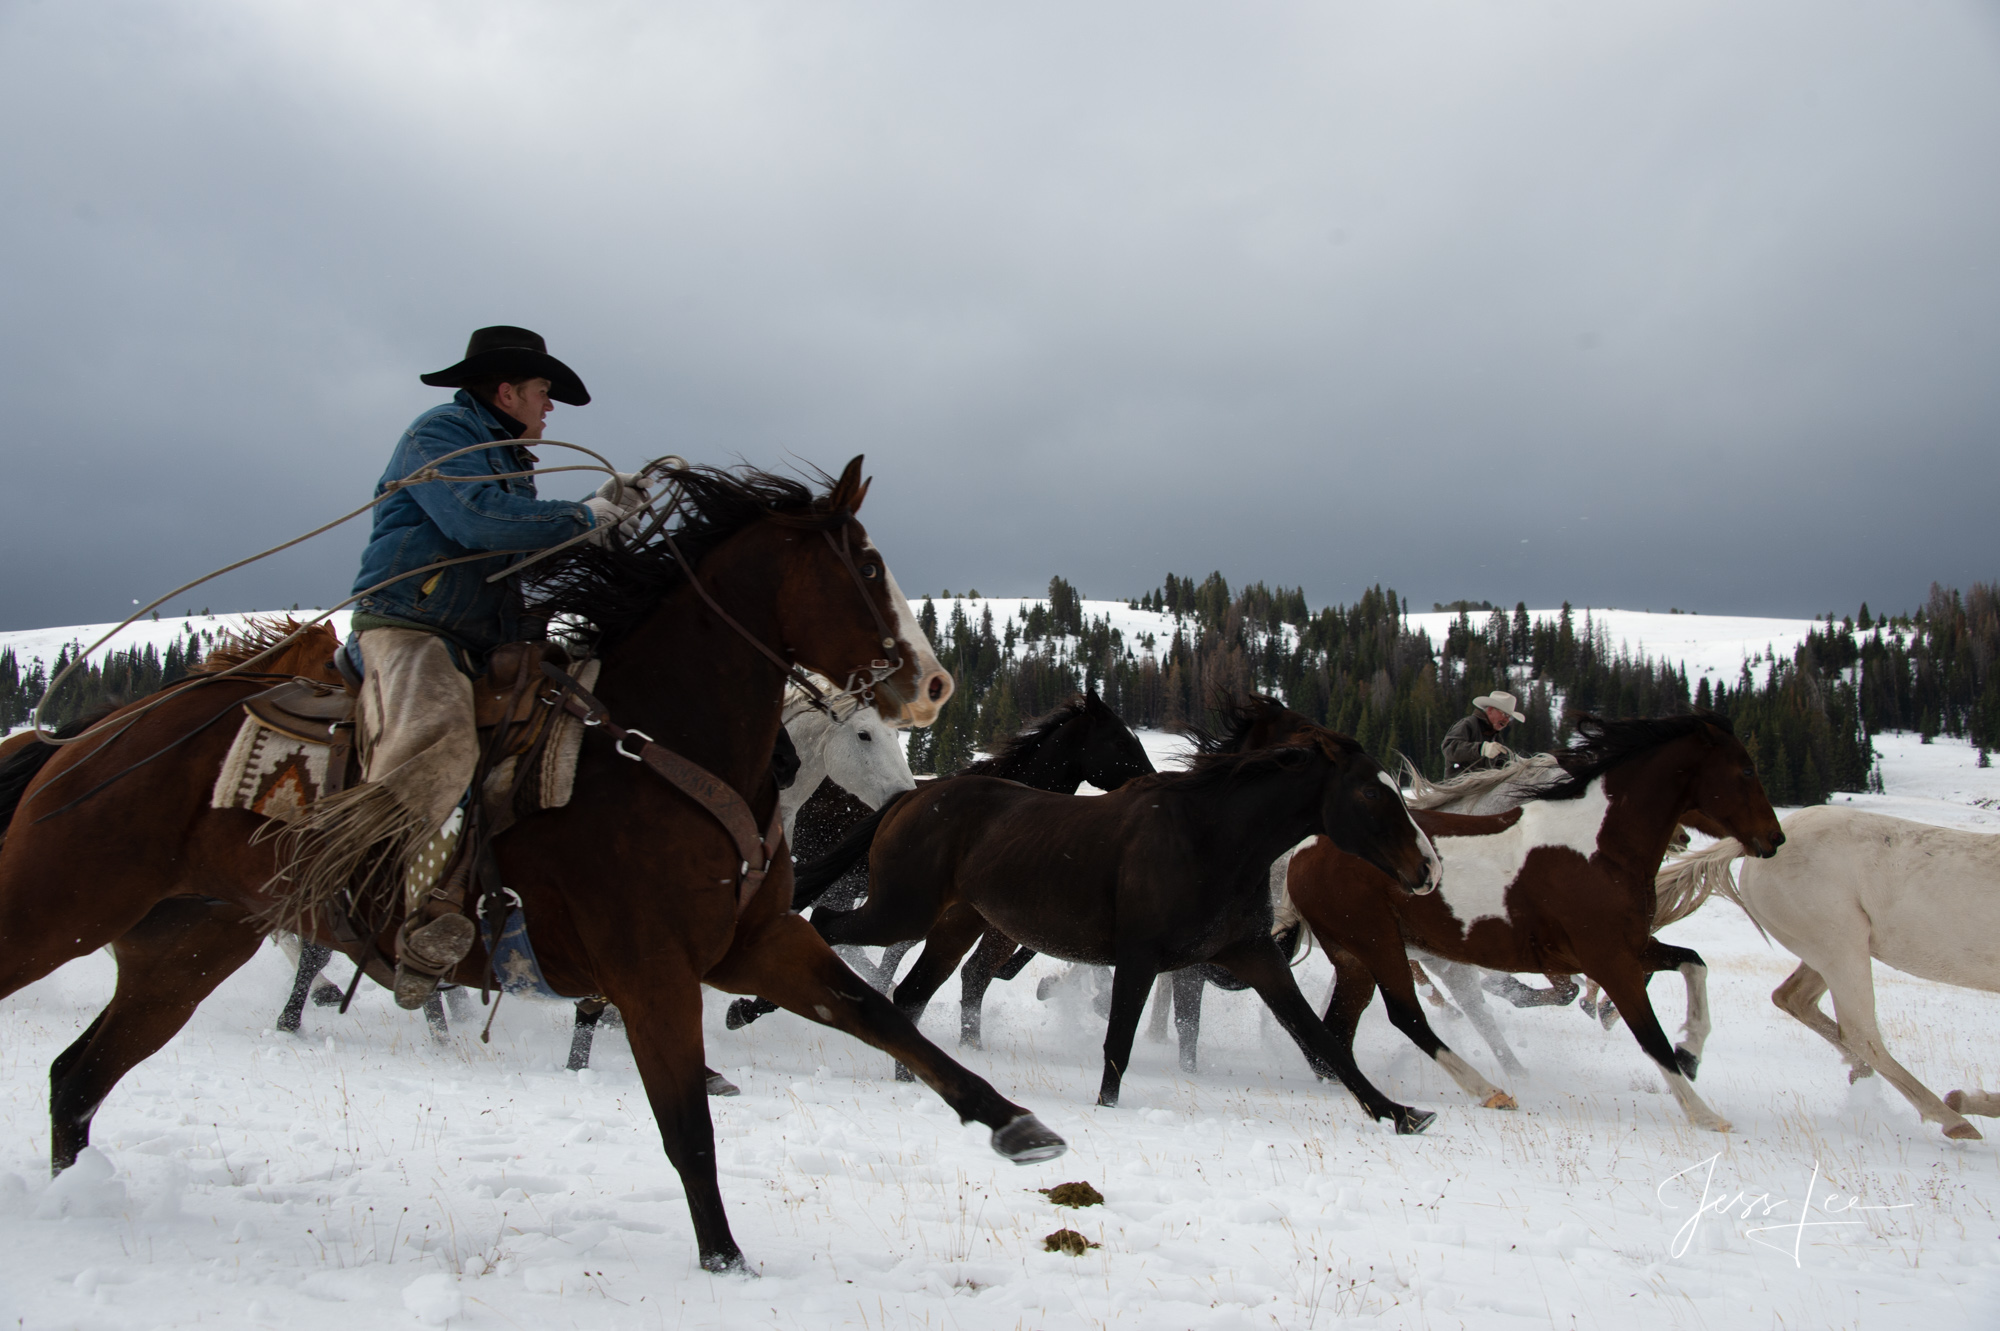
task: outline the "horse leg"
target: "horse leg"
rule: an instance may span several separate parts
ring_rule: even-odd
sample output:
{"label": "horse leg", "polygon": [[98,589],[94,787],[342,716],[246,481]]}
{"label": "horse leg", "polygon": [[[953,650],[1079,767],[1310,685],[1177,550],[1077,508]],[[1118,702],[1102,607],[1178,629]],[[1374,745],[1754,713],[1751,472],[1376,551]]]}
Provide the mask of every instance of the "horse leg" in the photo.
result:
{"label": "horse leg", "polygon": [[1983,1135],[1958,1112],[1940,1099],[1891,1056],[1877,1026],[1872,978],[1872,962],[1864,939],[1857,939],[1846,955],[1833,957],[1819,968],[1831,993],[1842,1043],[1885,1078],[1916,1108],[1924,1120],[1941,1124],[1947,1137],[1959,1140],[1980,1140]]}
{"label": "horse leg", "polygon": [[775,916],[747,934],[741,928],[727,956],[704,977],[705,982],[729,992],[766,994],[794,1013],[850,1035],[889,1054],[907,1067],[966,1121],[977,1121],[993,1129],[992,1145],[998,1153],[1020,1165],[1053,1158],[1067,1150],[1066,1144],[1025,1109],[1006,1100],[988,1083],[960,1065],[927,1039],[895,1004],[859,979],[831,950],[808,923],[794,914]]}
{"label": "horse leg", "polygon": [[1198,1041],[1202,1004],[1207,983],[1199,968],[1190,966],[1171,973],[1171,988],[1174,1025],[1178,1039],[1179,1067],[1185,1074],[1194,1075],[1198,1070]]}
{"label": "horse leg", "polygon": [[[1338,1078],[1374,1119],[1392,1119],[1399,1134],[1421,1133],[1435,1119],[1435,1113],[1397,1104],[1386,1097],[1363,1076],[1353,1058],[1351,1045],[1342,1041],[1315,1015],[1299,992],[1288,963],[1271,937],[1265,935],[1230,946],[1211,958],[1256,990],[1276,1019],[1298,1045],[1316,1074]],[[1315,926],[1315,937],[1327,939]]]}
{"label": "horse leg", "polygon": [[277,1021],[276,1028],[279,1032],[296,1033],[301,1030],[303,1011],[307,1000],[315,988],[315,983],[331,959],[331,949],[318,944],[301,940],[297,948],[298,955],[294,985]]}
{"label": "horse leg", "polygon": [[446,1008],[452,1020],[462,1022],[473,1019],[474,1012],[464,987],[459,985],[441,986]]}
{"label": "horse leg", "polygon": [[1433,958],[1432,966],[1442,984],[1447,988],[1459,1009],[1495,1055],[1504,1074],[1511,1078],[1525,1076],[1526,1072],[1503,1035],[1486,1000],[1479,968]]}
{"label": "horse leg", "polygon": [[961,970],[960,1047],[982,1049],[982,1021],[983,999],[1000,966],[1010,959],[1016,949],[1013,940],[999,930],[989,926]]}
{"label": "horse leg", "polygon": [[712,1273],[745,1270],[742,1254],[730,1231],[717,1180],[713,1125],[707,1102],[699,983],[688,973],[667,976],[651,970],[642,983],[613,995],[627,1018],[628,1037],[668,1157],[682,1181],[702,1267]]}
{"label": "horse leg", "polygon": [[1118,1102],[1124,1074],[1128,1066],[1141,1012],[1159,969],[1153,953],[1128,945],[1118,949],[1118,960],[1114,969],[1107,1032],[1103,1046],[1105,1058],[1097,1104],[1101,1107],[1115,1107]]}
{"label": "horse leg", "polygon": [[1448,1048],[1429,1025],[1421,1007],[1410,966],[1389,964],[1385,958],[1377,983],[1381,990],[1386,1012],[1392,1024],[1449,1075],[1459,1087],[1489,1109],[1515,1109],[1519,1106],[1512,1096],[1489,1082],[1468,1063]]}
{"label": "horse leg", "polygon": [[127,1071],[163,1046],[185,1025],[200,1002],[256,952],[263,939],[237,905],[183,897],[164,900],[113,945],[119,972],[113,998],[85,1032],[50,1065],[51,1172],[66,1170],[89,1142],[90,1126],[99,1106]]}
{"label": "horse leg", "polygon": [[906,940],[885,946],[875,968],[878,978],[876,987],[885,993],[892,991],[897,983],[896,976],[903,959],[916,945],[915,940]]}
{"label": "horse leg", "polygon": [[[923,950],[908,975],[894,990],[892,998],[899,1010],[914,1024],[920,1023],[932,997],[958,966],[967,951],[988,927],[986,921],[969,906],[958,904],[946,911],[928,933]],[[899,1063],[894,1074],[898,1081],[908,1081],[914,1079],[908,1068]]]}
{"label": "horse leg", "polygon": [[1647,996],[1646,982],[1650,974],[1636,956],[1617,958],[1609,964],[1600,963],[1586,972],[1600,984],[1605,995],[1614,1002],[1643,1051],[1659,1066],[1674,1097],[1693,1124],[1699,1128],[1721,1132],[1730,1132],[1732,1126],[1698,1096],[1684,1072],[1679,1056],[1665,1034]]}
{"label": "horse leg", "polygon": [[1676,1046],[1676,1058],[1689,1080],[1696,1078],[1705,1042],[1712,1029],[1706,987],[1707,967],[1699,954],[1690,949],[1650,939],[1641,959],[1652,973],[1672,970],[1682,974],[1687,990],[1687,1017],[1683,1030],[1684,1040]]}
{"label": "horse leg", "polygon": [[600,998],[588,998],[575,1003],[572,1042],[566,1067],[569,1071],[580,1071],[588,1068],[596,1027],[608,1003]]}
{"label": "horse leg", "polygon": [[1856,1055],[1843,1041],[1840,1029],[1820,1008],[1819,1000],[1827,991],[1827,982],[1812,967],[1802,962],[1771,994],[1772,1002],[1830,1043],[1850,1066],[1849,1083],[1874,1074],[1874,1069]]}
{"label": "horse leg", "polygon": [[1166,1043],[1172,1000],[1172,978],[1170,974],[1161,974],[1156,979],[1150,1002],[1150,1014],[1145,1038],[1151,1043]]}

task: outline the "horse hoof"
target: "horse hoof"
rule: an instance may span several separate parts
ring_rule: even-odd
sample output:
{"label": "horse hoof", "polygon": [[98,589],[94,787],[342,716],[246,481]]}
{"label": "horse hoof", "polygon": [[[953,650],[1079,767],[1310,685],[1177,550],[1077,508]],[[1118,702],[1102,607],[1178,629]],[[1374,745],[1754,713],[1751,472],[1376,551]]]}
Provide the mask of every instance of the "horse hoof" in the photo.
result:
{"label": "horse hoof", "polygon": [[1518,1103],[1514,1098],[1503,1090],[1497,1090],[1482,1103],[1482,1108],[1501,1110],[1518,1110]]}
{"label": "horse hoof", "polygon": [[1056,1158],[1066,1153],[1068,1147],[1064,1139],[1047,1128],[1032,1113],[1023,1113],[992,1133],[991,1144],[997,1153],[1020,1166]]}
{"label": "horse hoof", "polygon": [[1397,1110],[1394,1118],[1398,1135],[1415,1135],[1423,1133],[1434,1122],[1436,1115],[1435,1111],[1425,1111],[1407,1107]]}
{"label": "horse hoof", "polygon": [[314,988],[311,992],[311,1001],[314,1006],[323,1008],[338,1007],[344,996],[340,989],[332,985],[325,985]]}
{"label": "horse hoof", "polygon": [[976,1051],[983,1051],[983,1046],[980,1035],[975,1032],[966,1032],[962,1031],[959,1040],[959,1046],[963,1049],[968,1049]]}
{"label": "horse hoof", "polygon": [[730,1003],[725,1013],[725,1028],[732,1031],[738,1030],[756,1020],[758,1014],[752,999],[740,998]]}
{"label": "horse hoof", "polygon": [[1619,1014],[1614,1004],[1607,1000],[1600,1003],[1597,1014],[1602,1028],[1607,1031],[1613,1028],[1619,1020]]}
{"label": "horse hoof", "polygon": [[1952,1090],[1943,1097],[1944,1103],[1955,1112],[1964,1113],[1964,1092],[1960,1090]]}
{"label": "horse hoof", "polygon": [[1036,997],[1038,1001],[1047,1001],[1055,987],[1058,977],[1054,976],[1047,976],[1038,981],[1036,989]]}
{"label": "horse hoof", "polygon": [[912,1071],[903,1063],[898,1062],[894,1068],[894,1079],[899,1082],[914,1082],[916,1079]]}
{"label": "horse hoof", "polygon": [[713,1274],[737,1275],[754,1278],[758,1273],[749,1268],[740,1251],[730,1251],[704,1254],[699,1261],[703,1269]]}
{"label": "horse hoof", "polygon": [[732,1097],[740,1094],[740,1088],[717,1072],[708,1076],[705,1085],[706,1094],[711,1097]]}
{"label": "horse hoof", "polygon": [[1851,1085],[1863,1078],[1873,1076],[1875,1069],[1866,1065],[1861,1065],[1850,1069],[1848,1076]]}
{"label": "horse hoof", "polygon": [[1955,1140],[1982,1140],[1983,1136],[1978,1129],[1968,1122],[1960,1122],[1944,1129],[1945,1136]]}
{"label": "horse hoof", "polygon": [[1700,1060],[1698,1056],[1684,1047],[1675,1047],[1675,1059],[1681,1073],[1690,1081],[1696,1078]]}

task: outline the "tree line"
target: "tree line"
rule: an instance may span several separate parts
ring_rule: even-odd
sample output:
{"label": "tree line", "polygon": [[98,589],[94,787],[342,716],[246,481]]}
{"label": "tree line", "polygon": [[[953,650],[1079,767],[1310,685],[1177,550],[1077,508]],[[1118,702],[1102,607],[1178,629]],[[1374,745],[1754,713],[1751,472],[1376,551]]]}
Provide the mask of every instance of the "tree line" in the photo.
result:
{"label": "tree line", "polygon": [[[1216,571],[1200,581],[1177,575],[1127,605],[1165,615],[1171,628],[1129,639],[1104,616],[1086,616],[1082,592],[1063,577],[1052,578],[1046,599],[996,622],[991,601],[970,616],[964,598],[923,599],[918,618],[958,685],[935,727],[911,736],[910,761],[918,772],[950,772],[1083,688],[1095,688],[1131,725],[1175,730],[1219,726],[1215,699],[1257,691],[1275,693],[1305,715],[1351,736],[1385,763],[1404,753],[1427,775],[1441,776],[1443,733],[1471,710],[1471,699],[1501,687],[1515,693],[1528,720],[1509,729],[1505,741],[1521,752],[1540,752],[1568,742],[1571,714],[1588,710],[1612,717],[1671,714],[1705,706],[1731,718],[1775,803],[1822,803],[1832,791],[1868,790],[1873,779],[1872,734],[1897,729],[1969,740],[1982,757],[2000,744],[2000,584],[1975,583],[1965,594],[1933,584],[1927,601],[1908,614],[1824,616],[1789,657],[1745,662],[1735,682],[1690,681],[1683,667],[1614,648],[1604,623],[1565,604],[1553,619],[1463,601],[1440,640],[1408,623],[1412,607],[1392,589],[1368,588],[1354,603],[1309,610],[1302,589],[1253,583],[1235,589]],[[216,634],[190,628],[161,650],[149,645],[109,653],[74,673],[52,699],[44,720],[59,726],[97,708],[142,696],[184,675],[214,648]],[[23,725],[44,688],[82,649],[73,642],[49,665],[0,649],[0,729]]]}
{"label": "tree line", "polygon": [[1575,713],[1590,711],[1614,718],[1681,713],[1703,706],[1730,718],[1775,803],[1823,803],[1832,792],[1878,786],[1871,735],[1888,728],[1965,737],[1985,751],[2000,744],[2000,589],[1978,583],[1965,595],[1935,587],[1924,606],[1902,617],[1825,616],[1789,657],[1746,661],[1735,681],[1691,683],[1684,666],[1613,647],[1606,624],[1567,604],[1552,618],[1465,601],[1439,641],[1408,622],[1412,607],[1392,589],[1368,588],[1355,603],[1309,610],[1302,589],[1253,583],[1234,590],[1217,571],[1200,581],[1177,575],[1127,605],[1169,616],[1172,629],[1131,641],[1104,616],[1085,616],[1080,592],[1064,578],[1052,578],[1046,603],[996,622],[991,601],[969,615],[963,598],[922,602],[918,616],[959,686],[934,728],[912,735],[911,766],[922,773],[956,771],[990,745],[1083,688],[1095,688],[1131,725],[1172,730],[1217,726],[1216,698],[1258,691],[1278,694],[1299,712],[1355,738],[1380,761],[1405,753],[1427,776],[1443,775],[1442,738],[1480,696],[1501,687],[1515,693],[1528,720],[1509,729],[1505,742],[1526,753],[1565,745]]}

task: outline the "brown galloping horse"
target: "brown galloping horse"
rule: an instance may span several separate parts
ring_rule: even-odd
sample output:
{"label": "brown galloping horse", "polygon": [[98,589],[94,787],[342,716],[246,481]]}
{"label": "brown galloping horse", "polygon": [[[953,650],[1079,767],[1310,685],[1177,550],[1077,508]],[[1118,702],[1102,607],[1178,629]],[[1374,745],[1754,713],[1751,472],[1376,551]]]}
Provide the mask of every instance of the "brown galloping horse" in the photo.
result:
{"label": "brown galloping horse", "polygon": [[[1361,1014],[1380,986],[1391,1022],[1469,1092],[1497,1108],[1512,1102],[1437,1039],[1417,1003],[1406,944],[1454,961],[1504,972],[1583,973],[1600,984],[1624,1016],[1644,1052],[1658,1065],[1681,1108],[1697,1127],[1728,1132],[1729,1125],[1697,1096],[1691,1085],[1708,1028],[1704,962],[1696,952],[1654,939],[1655,876],[1677,823],[1735,839],[1768,858],[1785,839],[1752,764],[1725,717],[1704,714],[1613,722],[1587,715],[1577,721],[1581,744],[1555,755],[1553,778],[1503,816],[1460,816],[1458,829],[1437,829],[1445,885],[1432,896],[1410,899],[1369,865],[1322,841],[1300,851],[1288,865],[1287,883],[1293,904],[1335,961],[1338,979],[1324,1021],[1347,1048]],[[1690,996],[1687,1043],[1678,1048],[1669,1041],[1646,995],[1650,975],[1669,970],[1681,972]]]}
{"label": "brown galloping horse", "polygon": [[[770,997],[800,1015],[855,1036],[905,1062],[962,1117],[991,1127],[996,1151],[1021,1163],[1062,1153],[1062,1140],[923,1038],[902,1014],[850,971],[804,921],[790,914],[791,871],[781,847],[769,879],[739,912],[740,857],[734,840],[703,807],[618,750],[602,729],[586,736],[569,805],[524,818],[494,843],[502,878],[519,893],[547,979],[559,992],[604,994],[620,1007],[667,1155],[682,1177],[702,1264],[711,1271],[741,1267],[717,1186],[712,1126],[704,1086],[700,985]],[[768,473],[692,469],[675,477],[685,490],[675,552],[659,537],[640,546],[567,551],[537,594],[536,610],[587,621],[603,664],[595,692],[618,723],[645,733],[741,792],[762,825],[777,803],[769,759],[780,727],[784,673],[766,649],[836,680],[865,679],[885,656],[898,667],[875,687],[880,709],[919,726],[933,721],[951,687],[886,566],[855,517],[866,491],[857,457],[825,497]],[[51,1068],[52,1156],[58,1171],[87,1143],[92,1115],[122,1075],[179,1031],[201,999],[256,951],[276,863],[255,814],[208,807],[212,782],[233,735],[235,706],[264,683],[223,680],[181,689],[115,737],[22,756],[43,763],[13,813],[0,852],[0,997],[108,943],[120,965],[113,1001]],[[478,985],[486,960],[478,947],[454,978]]]}

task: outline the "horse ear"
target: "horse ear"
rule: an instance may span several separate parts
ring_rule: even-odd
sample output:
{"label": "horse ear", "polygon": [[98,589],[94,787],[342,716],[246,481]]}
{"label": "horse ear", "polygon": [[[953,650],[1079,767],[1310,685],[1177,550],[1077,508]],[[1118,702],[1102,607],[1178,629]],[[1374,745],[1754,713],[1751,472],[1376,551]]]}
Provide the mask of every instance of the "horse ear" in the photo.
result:
{"label": "horse ear", "polygon": [[847,465],[830,493],[829,502],[834,512],[857,513],[873,479],[863,480],[861,474],[864,455],[856,455]]}

